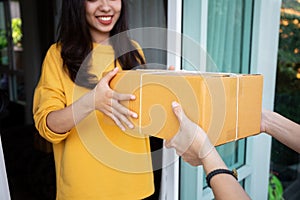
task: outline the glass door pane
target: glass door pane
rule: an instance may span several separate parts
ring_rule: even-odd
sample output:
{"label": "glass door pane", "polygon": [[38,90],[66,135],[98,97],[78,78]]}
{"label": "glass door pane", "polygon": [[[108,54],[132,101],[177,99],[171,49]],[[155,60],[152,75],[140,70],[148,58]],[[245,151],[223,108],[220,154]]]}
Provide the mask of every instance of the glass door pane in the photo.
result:
{"label": "glass door pane", "polygon": [[[183,35],[190,37],[201,46],[202,44],[206,45],[201,49],[200,47],[199,56],[204,50],[207,54],[206,59],[206,65],[203,69],[208,72],[250,73],[250,54],[251,46],[250,46],[252,26],[252,17],[253,1],[241,0],[226,0],[222,1],[214,0],[193,0],[193,1],[183,1]],[[192,167],[181,159],[181,194],[180,199],[188,199],[190,200],[202,198],[207,199],[213,199],[212,194],[205,181],[205,175],[201,167]],[[246,139],[233,142],[216,147],[218,151],[229,168],[241,168],[245,163],[246,157]],[[187,45],[183,39],[183,55],[189,55],[196,52]],[[200,68],[183,60],[182,64],[184,69],[193,70]],[[201,29],[206,27],[206,34],[202,34]],[[205,16],[198,11],[207,12]],[[202,6],[206,6],[206,10]]]}
{"label": "glass door pane", "polygon": [[209,0],[208,4],[207,47],[207,51],[217,66],[219,72],[248,73],[250,70],[250,46],[252,26],[252,17],[253,1],[239,0],[227,0],[223,1],[213,0]]}

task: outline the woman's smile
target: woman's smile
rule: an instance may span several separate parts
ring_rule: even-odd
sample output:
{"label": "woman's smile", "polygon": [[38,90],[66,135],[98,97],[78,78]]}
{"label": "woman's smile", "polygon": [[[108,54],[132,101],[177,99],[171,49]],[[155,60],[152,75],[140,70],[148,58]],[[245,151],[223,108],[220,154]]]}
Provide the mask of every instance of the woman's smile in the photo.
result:
{"label": "woman's smile", "polygon": [[86,2],[85,0],[86,17],[87,23],[88,23],[91,35],[94,42],[99,43],[105,41],[109,38],[110,34],[109,35],[110,32],[114,27],[118,20],[119,19],[122,7],[122,3],[121,0],[99,0],[91,1],[87,0]]}
{"label": "woman's smile", "polygon": [[105,25],[109,25],[113,22],[112,21],[113,16],[109,15],[111,16],[101,16],[97,17],[98,21],[102,24]]}

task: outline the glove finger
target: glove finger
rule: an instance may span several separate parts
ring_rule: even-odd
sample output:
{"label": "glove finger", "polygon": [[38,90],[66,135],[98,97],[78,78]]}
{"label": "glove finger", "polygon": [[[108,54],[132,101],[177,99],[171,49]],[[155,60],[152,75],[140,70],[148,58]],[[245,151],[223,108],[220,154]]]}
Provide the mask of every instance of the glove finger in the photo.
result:
{"label": "glove finger", "polygon": [[182,112],[183,114],[181,105],[174,101],[173,103],[172,101],[172,107],[173,111],[179,122],[181,125],[182,117]]}

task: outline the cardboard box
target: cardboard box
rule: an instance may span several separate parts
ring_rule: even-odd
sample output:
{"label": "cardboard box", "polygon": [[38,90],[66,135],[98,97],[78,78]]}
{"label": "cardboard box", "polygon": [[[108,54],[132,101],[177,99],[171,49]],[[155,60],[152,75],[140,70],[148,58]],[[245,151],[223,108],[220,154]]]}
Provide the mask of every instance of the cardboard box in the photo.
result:
{"label": "cardboard box", "polygon": [[193,121],[201,126],[207,133],[212,143],[216,146],[260,133],[260,126],[262,102],[262,97],[263,79],[262,75],[215,73],[195,73],[186,71],[150,70],[139,70],[135,71],[121,71],[111,80],[110,85],[114,90],[120,93],[128,93],[136,95],[136,100],[128,102],[123,102],[128,108],[139,114],[139,118],[132,120],[135,126],[133,130],[127,132],[136,136],[149,135],[164,139],[170,139],[179,131],[179,124],[172,110],[171,103],[175,101],[179,102],[182,106],[187,116]]}

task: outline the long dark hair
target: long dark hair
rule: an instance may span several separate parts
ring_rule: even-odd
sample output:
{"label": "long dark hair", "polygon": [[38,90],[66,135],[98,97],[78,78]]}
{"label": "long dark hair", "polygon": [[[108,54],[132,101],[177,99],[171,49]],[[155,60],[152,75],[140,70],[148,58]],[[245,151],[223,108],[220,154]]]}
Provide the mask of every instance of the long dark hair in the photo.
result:
{"label": "long dark hair", "polygon": [[[87,72],[90,67],[85,66],[82,74],[80,68],[82,64],[84,60],[93,49],[93,42],[86,19],[85,2],[87,0],[63,0],[62,5],[61,16],[58,29],[58,35],[57,44],[61,44],[61,56],[63,60],[63,66],[69,74],[70,79],[78,85],[89,88],[93,88],[97,83],[96,76]],[[113,38],[110,42],[114,50],[115,58],[115,66],[117,60],[123,69],[128,70],[140,65],[145,64],[145,61],[138,51],[133,45],[127,34],[119,34],[128,30],[127,11],[127,6],[124,0],[121,0],[122,6],[120,16],[114,27],[109,35]],[[80,69],[80,78],[77,78],[77,74]]]}

